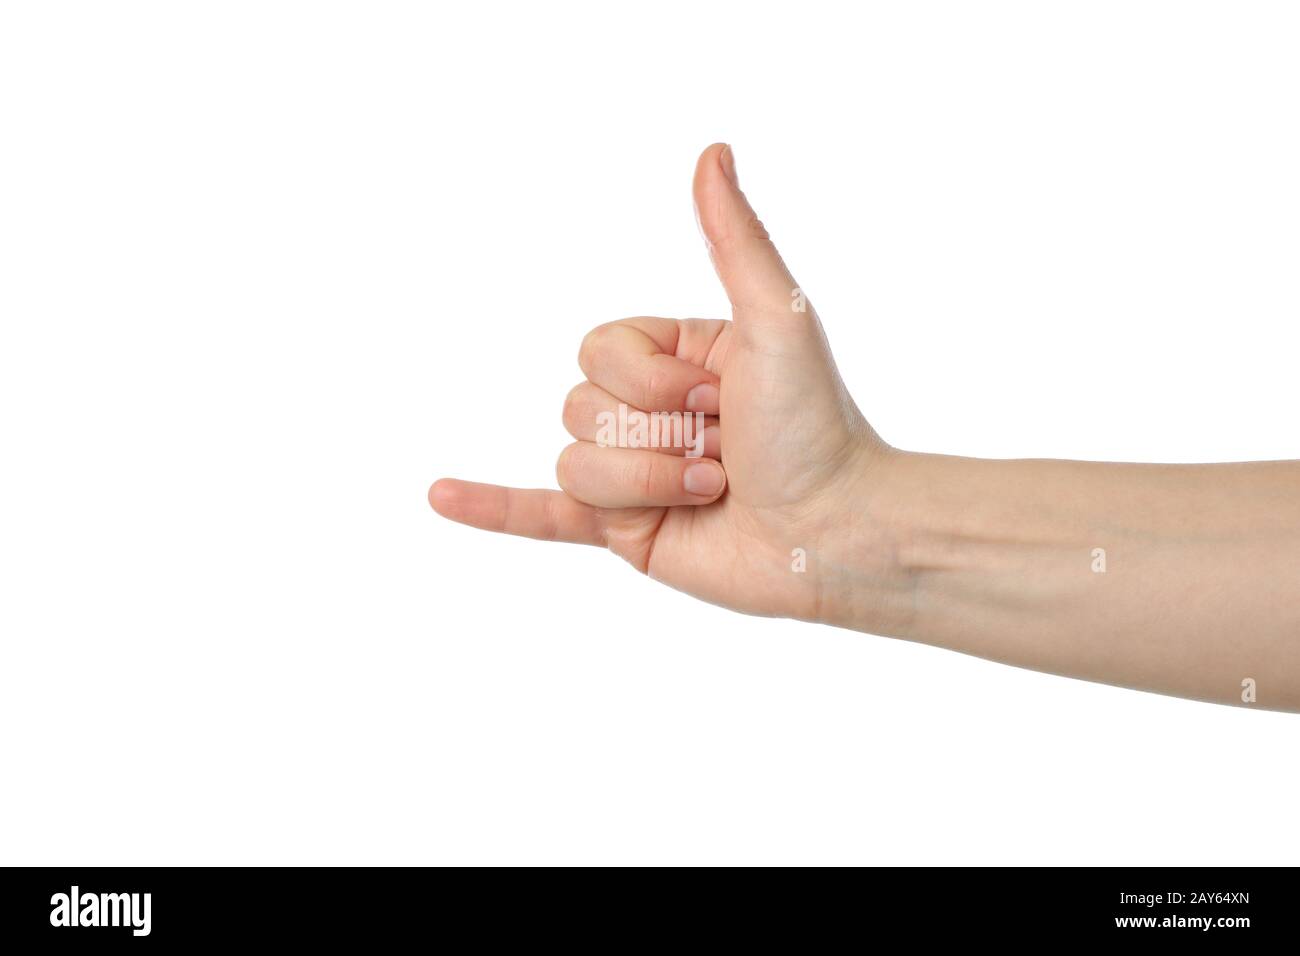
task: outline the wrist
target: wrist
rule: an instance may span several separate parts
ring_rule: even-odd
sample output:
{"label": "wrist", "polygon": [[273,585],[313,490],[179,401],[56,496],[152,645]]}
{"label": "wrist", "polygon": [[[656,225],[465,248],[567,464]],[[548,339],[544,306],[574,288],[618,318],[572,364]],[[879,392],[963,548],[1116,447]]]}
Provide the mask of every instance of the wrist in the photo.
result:
{"label": "wrist", "polygon": [[863,448],[854,461],[840,504],[840,515],[830,532],[818,567],[821,589],[817,622],[885,636],[910,637],[916,633],[919,612],[918,589],[921,570],[916,545],[919,536],[929,537],[932,532],[922,532],[923,524],[933,525],[938,516],[929,515],[923,523],[918,487],[924,487],[927,456],[897,450],[881,443]]}

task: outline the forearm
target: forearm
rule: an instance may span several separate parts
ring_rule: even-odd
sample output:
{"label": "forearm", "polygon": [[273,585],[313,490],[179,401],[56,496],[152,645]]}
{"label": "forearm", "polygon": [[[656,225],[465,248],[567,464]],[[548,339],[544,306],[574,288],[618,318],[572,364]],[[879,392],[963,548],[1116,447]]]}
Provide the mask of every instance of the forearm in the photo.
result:
{"label": "forearm", "polygon": [[[1145,465],[1038,460],[998,461],[893,453],[887,472],[891,552],[898,569],[891,601],[896,610],[883,630],[909,638],[1031,668],[1195,698],[1241,704],[1244,679],[1255,681],[1259,707],[1300,710],[1300,461],[1205,465]],[[872,631],[877,621],[853,620],[850,625]]]}

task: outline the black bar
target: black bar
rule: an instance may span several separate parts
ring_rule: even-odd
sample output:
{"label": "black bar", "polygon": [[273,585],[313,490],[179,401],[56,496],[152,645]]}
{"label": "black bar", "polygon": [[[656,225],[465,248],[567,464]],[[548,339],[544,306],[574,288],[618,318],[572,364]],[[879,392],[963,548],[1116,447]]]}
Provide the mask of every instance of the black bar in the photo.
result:
{"label": "black bar", "polygon": [[[296,868],[194,868],[125,869],[5,869],[0,897],[0,925],[7,950],[14,940],[29,946],[72,945],[83,948],[270,943],[388,946],[419,940],[452,941],[458,931],[483,944],[501,942],[504,933],[521,934],[534,944],[593,942],[613,947],[646,942],[674,945],[747,939],[810,945],[844,938],[869,944],[959,939],[1187,946],[1231,946],[1297,938],[1298,909],[1293,869],[878,869],[806,875],[745,873],[705,879],[701,874],[613,874],[599,878],[590,890],[587,875],[518,874],[519,887],[501,888],[502,874],[452,873],[436,869]],[[76,923],[119,923],[115,925],[70,925],[73,886],[79,903]]]}

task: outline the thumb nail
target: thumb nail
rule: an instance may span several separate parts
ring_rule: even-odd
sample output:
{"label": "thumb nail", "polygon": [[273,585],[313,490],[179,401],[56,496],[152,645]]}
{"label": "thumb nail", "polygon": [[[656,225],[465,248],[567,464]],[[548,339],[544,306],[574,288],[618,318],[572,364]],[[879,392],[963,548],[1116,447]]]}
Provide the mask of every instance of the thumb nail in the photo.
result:
{"label": "thumb nail", "polygon": [[738,187],[738,179],[736,171],[734,154],[730,145],[725,145],[719,155],[719,162],[724,173],[733,186]]}

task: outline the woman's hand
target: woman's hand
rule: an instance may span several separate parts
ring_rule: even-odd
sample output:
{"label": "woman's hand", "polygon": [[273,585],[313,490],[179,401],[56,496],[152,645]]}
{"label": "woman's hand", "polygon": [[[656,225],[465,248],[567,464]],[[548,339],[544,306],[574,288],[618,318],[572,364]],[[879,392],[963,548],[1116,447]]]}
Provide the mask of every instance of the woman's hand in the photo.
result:
{"label": "woman's hand", "polygon": [[[863,625],[861,610],[872,609],[874,630],[895,632],[895,616],[906,613],[906,582],[894,562],[887,507],[872,482],[886,471],[891,451],[867,424],[840,380],[817,314],[795,282],[738,184],[731,148],[715,143],[698,160],[694,183],[696,213],[715,267],[732,305],[732,321],[638,317],[602,325],[584,337],[578,360],[586,379],[571,391],[564,405],[564,425],[577,441],[561,453],[556,471],[562,491],[512,489],[447,479],[434,483],[428,498],[439,514],[477,527],[540,538],[605,546],[647,574],[687,593],[743,612]],[[686,455],[683,448],[604,447],[596,442],[606,415],[618,418],[620,403],[631,413],[703,413],[703,457]]]}
{"label": "woman's hand", "polygon": [[[1060,461],[995,461],[898,452],[883,443],[855,407],[838,375],[821,326],[737,184],[730,148],[715,144],[699,160],[693,187],[700,224],[732,309],[732,321],[627,319],[597,328],[583,340],[579,362],[588,379],[570,392],[563,419],[577,441],[562,453],[557,470],[563,492],[512,489],[445,479],[431,486],[429,499],[439,514],[481,528],[541,538],[606,546],[649,575],[703,599],[749,613],[788,616],[922,641],[1018,665],[1186,696],[1269,708],[1300,709],[1300,462],[1140,465]],[[617,414],[620,403],[644,412],[688,412],[706,415],[701,458],[673,449],[609,447],[599,442],[602,415]]]}

